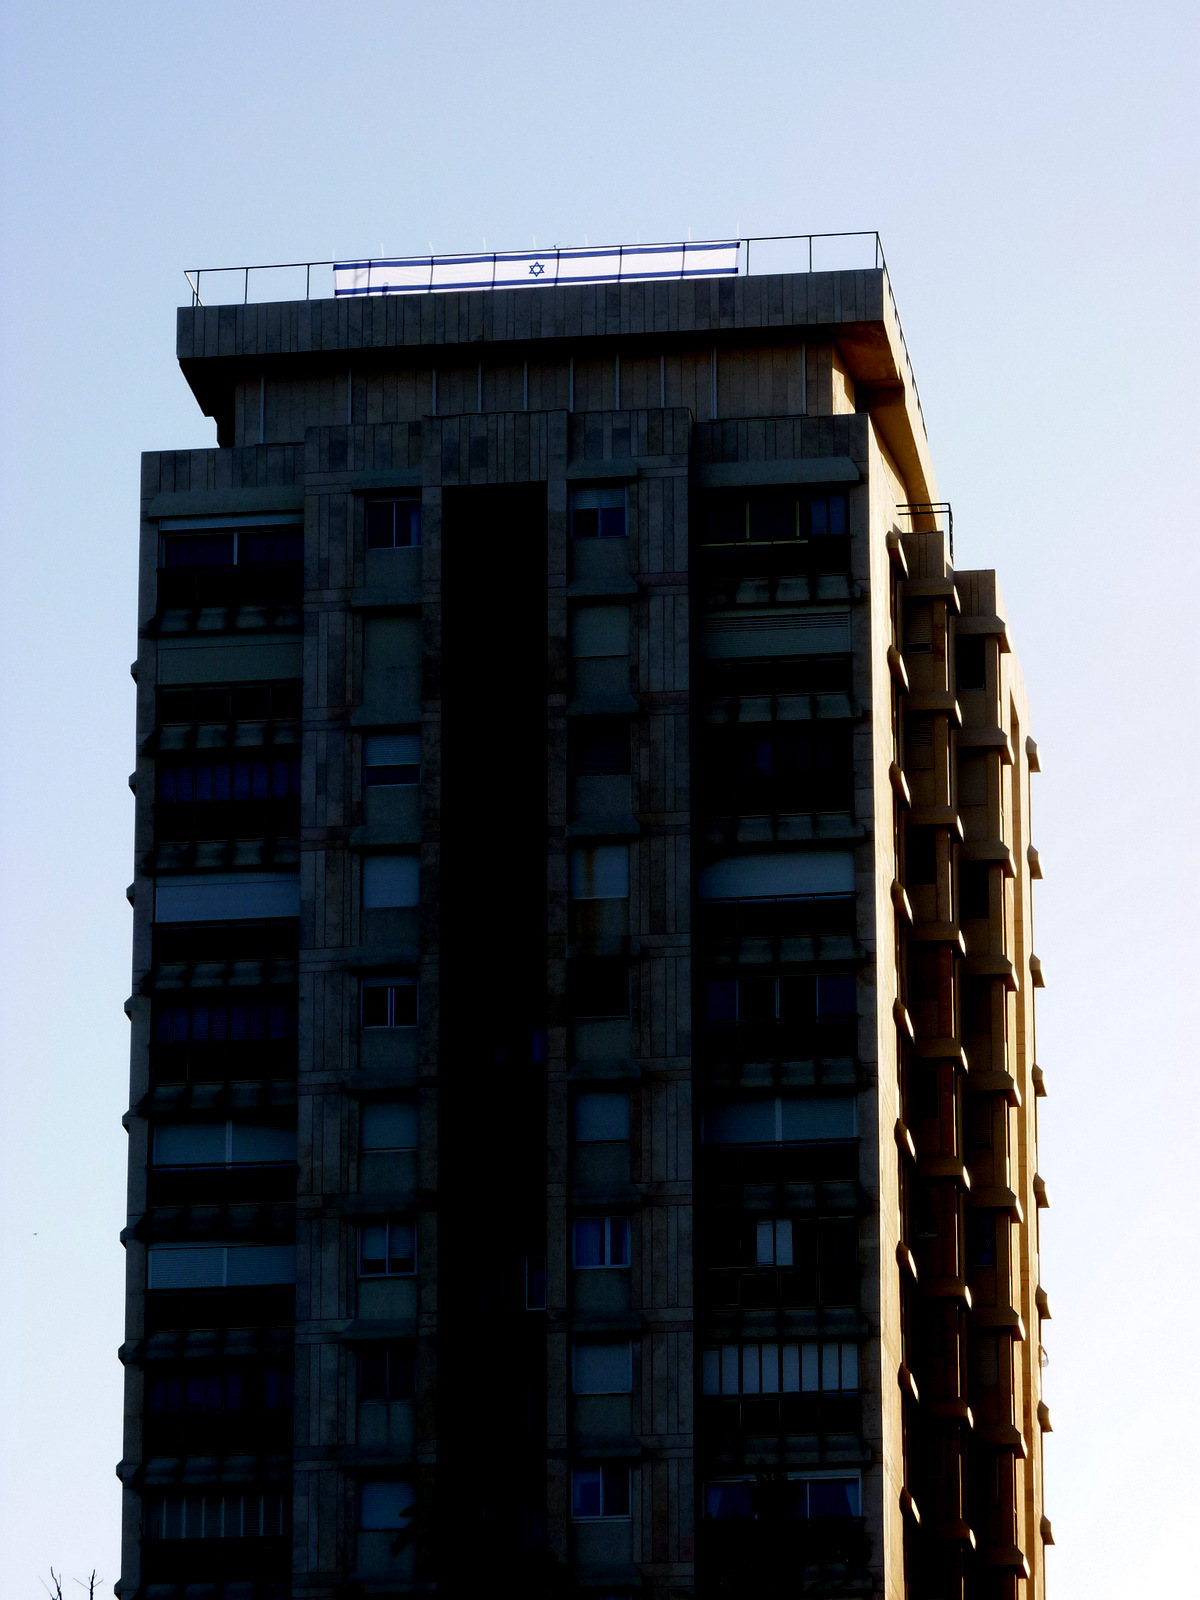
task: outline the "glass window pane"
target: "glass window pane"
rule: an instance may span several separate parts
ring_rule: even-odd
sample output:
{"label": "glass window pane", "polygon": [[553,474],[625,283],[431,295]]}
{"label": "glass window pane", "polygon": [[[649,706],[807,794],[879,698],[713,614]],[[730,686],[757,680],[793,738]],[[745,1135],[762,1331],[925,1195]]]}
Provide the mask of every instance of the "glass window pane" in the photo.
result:
{"label": "glass window pane", "polygon": [[801,1388],[803,1392],[816,1392],[819,1388],[819,1348],[816,1343],[806,1342],[801,1345]]}
{"label": "glass window pane", "polygon": [[854,1016],[856,1009],[856,981],[852,975],[832,975],[817,978],[817,1013],[820,1018]]}
{"label": "glass window pane", "polygon": [[721,1393],[726,1394],[736,1394],[740,1391],[739,1370],[739,1351],[737,1345],[726,1345],[721,1348]]}
{"label": "glass window pane", "polygon": [[731,1023],[737,1020],[737,985],[735,981],[710,981],[706,983],[706,1014],[708,1022],[721,1023]]}
{"label": "glass window pane", "polygon": [[774,1344],[763,1344],[760,1349],[761,1361],[761,1392],[765,1394],[780,1393],[779,1346]]}
{"label": "glass window pane", "polygon": [[755,1345],[748,1345],[742,1347],[742,1392],[746,1394],[756,1394],[760,1392],[760,1356],[759,1347]]}
{"label": "glass window pane", "polygon": [[394,503],[389,502],[367,503],[365,516],[366,524],[366,545],[368,549],[389,548],[394,545],[395,511]]}
{"label": "glass window pane", "polygon": [[795,1393],[800,1391],[800,1367],[799,1346],[795,1344],[784,1344],[781,1351],[781,1390],[785,1393]]}
{"label": "glass window pane", "polygon": [[791,1219],[778,1219],[775,1223],[775,1262],[781,1266],[789,1266],[793,1264],[793,1246],[792,1223]]}
{"label": "glass window pane", "polygon": [[599,1517],[602,1513],[602,1481],[600,1469],[578,1468],[572,1472],[572,1515],[576,1518],[586,1518]]}
{"label": "glass window pane", "polygon": [[598,1267],[604,1265],[604,1226],[603,1219],[597,1218],[576,1219],[574,1226],[574,1262],[576,1267]]}
{"label": "glass window pane", "polygon": [[404,1222],[393,1222],[388,1225],[388,1272],[392,1274],[408,1274],[415,1271],[415,1230],[412,1224]]}
{"label": "glass window pane", "polygon": [[417,1148],[417,1107],[412,1101],[365,1103],[360,1111],[360,1148],[365,1151],[374,1150],[404,1150]]}
{"label": "glass window pane", "polygon": [[756,1261],[758,1265],[769,1265],[774,1264],[774,1224],[769,1221],[756,1223]]}
{"label": "glass window pane", "polygon": [[839,1348],[837,1344],[827,1343],[822,1347],[821,1358],[821,1388],[825,1391],[836,1391],[840,1388],[839,1373]]}
{"label": "glass window pane", "polygon": [[632,1386],[631,1343],[624,1341],[619,1343],[577,1342],[573,1347],[573,1392],[577,1394],[605,1394],[630,1393]]}
{"label": "glass window pane", "polygon": [[813,1479],[808,1482],[809,1514],[813,1517],[858,1516],[859,1488],[856,1479],[841,1479]]}
{"label": "glass window pane", "polygon": [[724,1520],[735,1518],[748,1520],[754,1516],[752,1492],[752,1485],[746,1482],[709,1484],[705,1488],[705,1516]]}
{"label": "glass window pane", "polygon": [[366,1276],[383,1274],[386,1268],[387,1254],[387,1227],[383,1224],[367,1224],[360,1229],[360,1275]]}
{"label": "glass window pane", "polygon": [[720,1353],[716,1348],[704,1350],[702,1358],[702,1392],[706,1395],[718,1395],[720,1391]]}
{"label": "glass window pane", "polygon": [[841,1346],[841,1388],[845,1391],[856,1391],[859,1386],[858,1359],[858,1348],[856,1344],[844,1342]]}
{"label": "glass window pane", "polygon": [[627,1140],[630,1135],[630,1098],[627,1092],[602,1092],[582,1092],[574,1098],[574,1135],[577,1142],[614,1142]]}
{"label": "glass window pane", "polygon": [[383,1530],[395,1532],[406,1526],[412,1514],[415,1498],[412,1488],[409,1484],[396,1481],[365,1481],[359,1487],[359,1528],[365,1530]]}
{"label": "glass window pane", "polygon": [[627,1517],[630,1511],[630,1473],[628,1467],[615,1466],[602,1468],[603,1514],[607,1517]]}
{"label": "glass window pane", "polygon": [[630,1224],[628,1219],[623,1217],[613,1217],[608,1219],[609,1231],[609,1265],[616,1267],[628,1266],[630,1261]]}

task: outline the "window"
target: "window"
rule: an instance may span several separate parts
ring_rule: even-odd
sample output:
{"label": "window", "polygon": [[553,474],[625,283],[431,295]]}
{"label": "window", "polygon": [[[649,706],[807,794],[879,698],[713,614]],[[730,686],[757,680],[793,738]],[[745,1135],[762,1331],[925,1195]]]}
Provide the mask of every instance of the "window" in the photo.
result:
{"label": "window", "polygon": [[705,986],[706,1019],[710,1024],[725,1025],[741,1022],[785,1022],[806,1023],[815,1018],[821,1020],[845,1019],[857,1015],[856,979],[847,973],[816,977],[770,976],[708,981]]}
{"label": "window", "polygon": [[421,744],[419,734],[369,735],[363,738],[363,787],[408,786],[419,784],[421,774]]}
{"label": "window", "polygon": [[756,1265],[768,1265],[791,1266],[793,1262],[793,1232],[791,1219],[772,1219],[756,1222],[755,1255]]}
{"label": "window", "polygon": [[148,1495],[145,1504],[145,1535],[149,1540],[280,1536],[288,1531],[290,1491],[280,1487],[243,1491],[197,1490],[184,1494]]}
{"label": "window", "polygon": [[244,998],[233,998],[226,993],[213,999],[176,1004],[157,1003],[153,1009],[152,1034],[155,1044],[208,1043],[293,1039],[297,1038],[298,1010],[295,996],[276,999],[251,992]]}
{"label": "window", "polygon": [[227,1370],[220,1372],[152,1377],[147,1384],[147,1410],[153,1416],[192,1416],[251,1412],[257,1410],[276,1412],[292,1409],[294,1393],[293,1375],[291,1370],[276,1369],[251,1371]]}
{"label": "window", "polygon": [[956,686],[960,690],[980,690],[986,688],[986,674],[985,637],[981,635],[958,635],[955,641]]}
{"label": "window", "polygon": [[525,1308],[531,1311],[545,1311],[547,1307],[547,1276],[545,1256],[526,1256],[525,1267]]}
{"label": "window", "polygon": [[575,1096],[573,1111],[573,1130],[576,1143],[597,1143],[627,1141],[630,1136],[630,1098],[628,1092],[584,1091]]}
{"label": "window", "polygon": [[808,496],[791,489],[763,489],[745,493],[714,494],[707,497],[705,543],[712,545],[736,544],[746,541],[759,544],[838,536],[843,537],[848,533],[848,498],[845,492]]}
{"label": "window", "polygon": [[571,492],[571,531],[574,538],[595,537],[626,537],[626,491],[624,487],[580,488]]}
{"label": "window", "polygon": [[968,1216],[967,1239],[970,1264],[976,1267],[994,1267],[996,1263],[996,1230],[994,1217],[972,1211]]}
{"label": "window", "polygon": [[573,1264],[577,1268],[627,1267],[630,1263],[630,1223],[627,1217],[606,1216],[576,1219],[573,1226]]}
{"label": "window", "polygon": [[367,503],[365,511],[366,537],[366,549],[414,547],[421,545],[421,502],[417,496],[398,499],[371,501]]}
{"label": "window", "polygon": [[203,1123],[157,1123],[154,1128],[152,1165],[156,1167],[294,1164],[297,1157],[297,1137],[295,1129],[260,1124],[226,1121]]}
{"label": "window", "polygon": [[300,757],[207,762],[159,767],[157,800],[164,805],[180,804],[300,798]]}
{"label": "window", "polygon": [[574,777],[615,776],[631,774],[631,726],[628,718],[585,717],[572,720],[569,726],[570,760],[571,772]]}
{"label": "window", "polygon": [[[788,1475],[786,1516],[801,1518],[856,1517],[861,1514],[860,1480],[855,1476],[816,1475],[803,1477]],[[752,1479],[706,1483],[704,1491],[704,1516],[711,1519],[750,1519],[757,1516],[758,1502],[757,1485]]]}
{"label": "window", "polygon": [[574,1019],[624,1018],[630,1016],[629,971],[628,963],[622,959],[605,957],[576,958],[568,963],[568,994],[571,1014]]}
{"label": "window", "polygon": [[857,1343],[805,1341],[795,1343],[735,1344],[706,1348],[702,1354],[702,1391],[706,1396],[833,1392],[838,1393],[857,1392],[859,1385],[859,1355]]}
{"label": "window", "polygon": [[632,1344],[628,1340],[620,1342],[576,1342],[572,1348],[572,1392],[577,1395],[623,1394],[632,1392]]}
{"label": "window", "polygon": [[419,863],[416,854],[397,855],[372,855],[363,857],[362,870],[362,902],[364,910],[416,907],[419,903]]}
{"label": "window", "polygon": [[710,1108],[703,1115],[703,1143],[710,1145],[737,1145],[780,1144],[830,1140],[846,1140],[856,1137],[856,1106],[852,1098],[801,1098],[776,1097],[725,1101]]}
{"label": "window", "polygon": [[572,1472],[572,1520],[627,1519],[630,1515],[630,1469],[626,1466],[575,1467]]}
{"label": "window", "polygon": [[295,1283],[295,1248],[293,1244],[247,1244],[231,1245],[211,1244],[154,1244],[147,1249],[147,1287],[149,1291],[290,1285]]}
{"label": "window", "polygon": [[937,863],[936,830],[929,827],[909,827],[906,832],[906,880],[909,885],[928,885],[937,883]]}
{"label": "window", "polygon": [[358,1400],[363,1401],[382,1401],[411,1400],[415,1394],[415,1346],[407,1342],[388,1342],[365,1346],[358,1352]]}
{"label": "window", "polygon": [[411,1101],[381,1102],[365,1102],[360,1109],[360,1150],[367,1151],[411,1150],[417,1147],[418,1123],[417,1106]]}
{"label": "window", "polygon": [[259,685],[220,685],[211,687],[158,689],[157,720],[163,725],[199,722],[262,721],[299,717],[301,708],[301,686],[299,682],[283,681]]}
{"label": "window", "polygon": [[395,1275],[412,1275],[416,1271],[415,1248],[415,1228],[413,1223],[404,1221],[385,1221],[362,1225],[359,1230],[359,1277],[373,1277]]}
{"label": "window", "polygon": [[571,656],[576,659],[627,656],[629,651],[630,617],[628,605],[592,604],[573,607],[570,622]]}
{"label": "window", "polygon": [[414,976],[373,980],[363,980],[361,987],[361,1024],[363,1028],[391,1028],[414,1027],[418,1021],[418,981]]}
{"label": "window", "polygon": [[627,844],[594,846],[574,849],[570,852],[570,891],[572,899],[604,899],[627,898],[629,894],[629,850]]}
{"label": "window", "polygon": [[395,1480],[366,1480],[359,1484],[358,1511],[358,1526],[361,1531],[382,1531],[394,1533],[400,1532],[408,1526],[415,1512],[415,1495],[411,1484]]}
{"label": "window", "polygon": [[275,527],[210,530],[192,533],[175,532],[161,534],[159,568],[174,569],[227,569],[237,566],[273,566],[302,563],[303,557],[303,527],[279,526]]}
{"label": "window", "polygon": [[960,870],[960,914],[963,919],[986,919],[990,914],[990,896],[989,867],[986,862],[964,862]]}

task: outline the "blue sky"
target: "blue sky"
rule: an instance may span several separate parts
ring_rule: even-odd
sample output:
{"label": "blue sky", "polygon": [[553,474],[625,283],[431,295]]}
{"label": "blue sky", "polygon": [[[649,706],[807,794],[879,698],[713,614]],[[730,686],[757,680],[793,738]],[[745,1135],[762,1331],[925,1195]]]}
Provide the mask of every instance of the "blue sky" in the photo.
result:
{"label": "blue sky", "polygon": [[1192,1349],[1200,1303],[1194,1171],[1197,930],[1196,506],[1197,7],[1180,3],[963,5],[922,3],[541,3],[159,4],[9,0],[0,13],[0,508],[4,541],[0,697],[0,1030],[6,1079],[0,1178],[5,1313],[0,1320],[0,1589],[14,1600],[39,1594],[38,1572],[117,1574],[124,1141],[132,815],[134,599],[139,451],[215,443],[173,363],[174,315],[189,266],[548,243],[878,227],[885,241],[944,493],[954,503],[959,564],[997,566],[1029,686],[1044,772],[1035,789],[1034,835],[1047,873],[1036,900],[1037,946],[1048,976],[1039,1011],[1039,1055],[1052,1091],[1043,1108],[1044,1279],[1051,1297],[1047,1503],[1058,1541],[1049,1566],[1054,1600],[1172,1591],[1194,1564],[1200,1371]]}

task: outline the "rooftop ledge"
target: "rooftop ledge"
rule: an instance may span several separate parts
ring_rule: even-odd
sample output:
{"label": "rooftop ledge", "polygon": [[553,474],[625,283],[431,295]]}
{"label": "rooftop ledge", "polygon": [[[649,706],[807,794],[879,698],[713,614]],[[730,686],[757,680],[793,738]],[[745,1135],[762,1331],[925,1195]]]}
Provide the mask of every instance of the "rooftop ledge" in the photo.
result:
{"label": "rooftop ledge", "polygon": [[[833,338],[856,386],[859,410],[869,413],[916,494],[936,500],[936,488],[917,388],[879,237],[876,233],[741,239],[725,247],[720,261],[736,260],[736,270],[681,270],[671,276],[631,276],[617,246],[611,253],[616,274],[598,281],[471,289],[413,288],[334,294],[334,262],[194,270],[186,274],[193,304],[178,309],[176,355],[205,414],[214,415],[231,382],[255,374],[379,367],[424,360],[457,365],[482,359],[486,348],[516,360],[545,352],[557,340],[594,355],[705,346],[715,349],[788,338]],[[431,283],[441,262],[471,262],[476,273],[512,263],[513,256],[416,257]],[[686,263],[694,246],[635,247],[640,274],[653,249],[671,253],[660,259]],[[263,292],[298,295],[292,299],[258,299]]]}

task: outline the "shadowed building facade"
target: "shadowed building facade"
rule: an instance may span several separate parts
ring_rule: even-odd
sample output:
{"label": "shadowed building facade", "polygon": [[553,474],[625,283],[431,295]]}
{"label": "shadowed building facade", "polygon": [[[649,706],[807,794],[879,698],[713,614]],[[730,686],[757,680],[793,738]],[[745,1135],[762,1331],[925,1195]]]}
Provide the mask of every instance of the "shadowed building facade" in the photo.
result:
{"label": "shadowed building facade", "polygon": [[1030,779],[1038,760],[995,574],[957,570],[886,274],[879,270],[181,309],[177,354],[218,446],[143,457],[130,1130],[123,1600],[256,1600],[492,1591],[592,1597],[802,1594],[1010,1600],[1044,1594],[1040,1329],[1049,1312],[1038,1269],[1037,1097]]}

